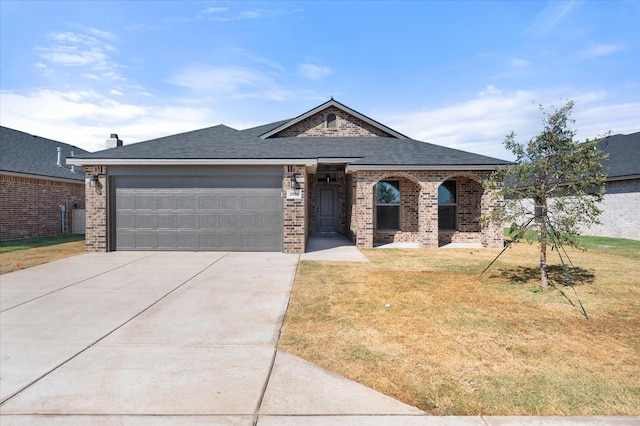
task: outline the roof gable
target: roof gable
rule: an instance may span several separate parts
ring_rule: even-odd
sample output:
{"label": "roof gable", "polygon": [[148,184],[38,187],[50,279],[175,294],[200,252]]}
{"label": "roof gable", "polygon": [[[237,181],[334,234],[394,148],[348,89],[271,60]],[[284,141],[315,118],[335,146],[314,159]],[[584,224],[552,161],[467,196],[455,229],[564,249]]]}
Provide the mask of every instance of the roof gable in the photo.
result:
{"label": "roof gable", "polygon": [[[389,137],[400,139],[407,139],[406,136],[356,111],[333,99],[291,120],[285,122],[260,136],[263,139],[283,137]],[[326,118],[328,114],[336,114],[336,128],[328,128]]]}

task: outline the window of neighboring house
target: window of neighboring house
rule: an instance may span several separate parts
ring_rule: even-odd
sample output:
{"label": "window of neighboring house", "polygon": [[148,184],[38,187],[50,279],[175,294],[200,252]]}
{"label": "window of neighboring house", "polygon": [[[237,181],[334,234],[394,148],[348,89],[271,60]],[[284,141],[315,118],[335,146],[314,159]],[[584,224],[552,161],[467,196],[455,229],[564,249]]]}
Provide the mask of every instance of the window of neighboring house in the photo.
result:
{"label": "window of neighboring house", "polygon": [[438,187],[438,228],[444,230],[453,230],[457,229],[457,182],[454,180],[447,180]]}
{"label": "window of neighboring house", "polygon": [[335,113],[329,113],[327,116],[326,120],[326,124],[327,128],[332,129],[338,128],[337,127],[337,118]]}
{"label": "window of neighboring house", "polygon": [[400,192],[399,181],[380,181],[375,185],[376,205],[376,229],[381,230],[396,230],[400,229]]}

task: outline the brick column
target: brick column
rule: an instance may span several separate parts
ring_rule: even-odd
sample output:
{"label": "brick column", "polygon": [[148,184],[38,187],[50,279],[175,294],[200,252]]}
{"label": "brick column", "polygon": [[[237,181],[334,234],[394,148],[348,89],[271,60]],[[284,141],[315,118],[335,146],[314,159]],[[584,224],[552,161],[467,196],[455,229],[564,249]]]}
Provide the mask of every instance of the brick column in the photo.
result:
{"label": "brick column", "polygon": [[[304,166],[284,166],[282,188],[285,196],[283,198],[283,253],[304,253],[306,248],[307,228],[307,207],[308,203],[307,186],[307,178]],[[293,173],[299,173],[297,178],[302,194],[302,199],[286,199],[286,191],[291,189],[291,177]]]}
{"label": "brick column", "polygon": [[[420,240],[420,247],[431,248],[438,248],[438,201],[437,196],[439,183],[431,181],[427,182],[423,180],[421,186],[419,208]],[[433,179],[431,176],[428,176],[429,181]]]}
{"label": "brick column", "polygon": [[[491,223],[487,223],[482,227],[481,236],[481,242],[483,247],[494,248],[502,248],[504,245],[504,233],[502,224]],[[487,215],[495,205],[503,202],[503,197],[498,197],[486,190],[481,197],[481,213],[483,216]]]}
{"label": "brick column", "polygon": [[354,177],[355,185],[355,205],[353,209],[352,224],[356,237],[356,246],[362,248],[373,248],[374,223],[373,200],[373,188],[367,174],[359,171]]}
{"label": "brick column", "polygon": [[[108,240],[107,217],[108,213],[107,206],[107,166],[87,166],[85,169],[85,193],[86,215],[86,250],[89,252],[106,252],[108,249]],[[91,180],[93,175],[98,175],[99,179],[94,186],[91,186]]]}

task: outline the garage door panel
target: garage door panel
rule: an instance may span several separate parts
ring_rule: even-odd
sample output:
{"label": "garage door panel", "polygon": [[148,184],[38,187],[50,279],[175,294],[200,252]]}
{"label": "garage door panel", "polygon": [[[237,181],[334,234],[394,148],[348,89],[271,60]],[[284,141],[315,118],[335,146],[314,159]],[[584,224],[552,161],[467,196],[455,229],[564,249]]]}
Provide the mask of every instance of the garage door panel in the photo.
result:
{"label": "garage door panel", "polygon": [[220,217],[216,214],[206,214],[199,217],[199,229],[204,230],[216,230],[220,228]]}
{"label": "garage door panel", "polygon": [[158,217],[149,215],[135,215],[135,228],[137,229],[156,230],[158,227]]}
{"label": "garage door panel", "polygon": [[219,198],[219,209],[225,210],[238,211],[240,208],[238,200],[238,196],[234,195],[224,195]]}
{"label": "garage door panel", "polygon": [[[199,176],[195,177],[175,176],[128,176],[118,173],[112,182],[115,189],[115,245],[117,250],[193,250],[282,251],[282,199],[281,195],[282,175],[281,168],[273,168],[273,175],[250,176],[256,172],[248,170],[248,176]],[[222,174],[231,172],[227,169],[221,171]]]}
{"label": "garage door panel", "polygon": [[176,247],[180,250],[193,250],[194,246],[199,248],[199,235],[194,232],[181,232],[176,234],[177,235],[178,247]]}
{"label": "garage door panel", "polygon": [[219,229],[224,230],[235,230],[239,228],[239,219],[238,215],[234,214],[222,213],[219,217],[220,225]]}
{"label": "garage door panel", "polygon": [[141,249],[154,250],[158,247],[158,236],[156,233],[146,232],[139,232],[135,234],[135,248]]}
{"label": "garage door panel", "polygon": [[124,229],[132,229],[136,227],[135,222],[136,218],[134,214],[130,213],[121,213],[116,215],[116,220],[119,226]]}
{"label": "garage door panel", "polygon": [[215,195],[201,195],[199,198],[199,211],[208,210],[219,210],[219,196]]}
{"label": "garage door panel", "polygon": [[157,238],[158,245],[157,250],[175,250],[178,246],[178,234],[174,232],[172,233],[162,233],[158,234],[158,240]]}
{"label": "garage door panel", "polygon": [[178,217],[174,214],[162,214],[157,216],[157,230],[173,230],[177,229]]}
{"label": "garage door panel", "polygon": [[157,209],[160,210],[169,210],[169,211],[177,209],[177,201],[176,196],[172,195],[165,194],[159,193],[157,196]]}
{"label": "garage door panel", "polygon": [[178,224],[177,228],[181,230],[189,229],[190,230],[194,230],[199,228],[199,217],[193,214],[189,214],[187,215],[178,215]]}

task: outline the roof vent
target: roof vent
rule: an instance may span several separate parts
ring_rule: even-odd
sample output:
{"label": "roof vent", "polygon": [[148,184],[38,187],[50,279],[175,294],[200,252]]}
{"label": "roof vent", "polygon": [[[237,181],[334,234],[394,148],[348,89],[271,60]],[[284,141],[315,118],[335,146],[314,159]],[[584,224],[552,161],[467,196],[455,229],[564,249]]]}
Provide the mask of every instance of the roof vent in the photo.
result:
{"label": "roof vent", "polygon": [[64,167],[62,163],[62,149],[61,147],[57,147],[57,166],[60,167]]}
{"label": "roof vent", "polygon": [[[76,168],[75,170],[75,166],[73,163],[71,166],[71,172],[73,173],[77,173]],[[73,149],[70,153],[70,157],[74,157],[74,152]]]}
{"label": "roof vent", "polygon": [[123,146],[123,141],[119,139],[117,134],[113,133],[110,136],[110,138],[106,140],[106,147],[107,149],[119,147]]}

